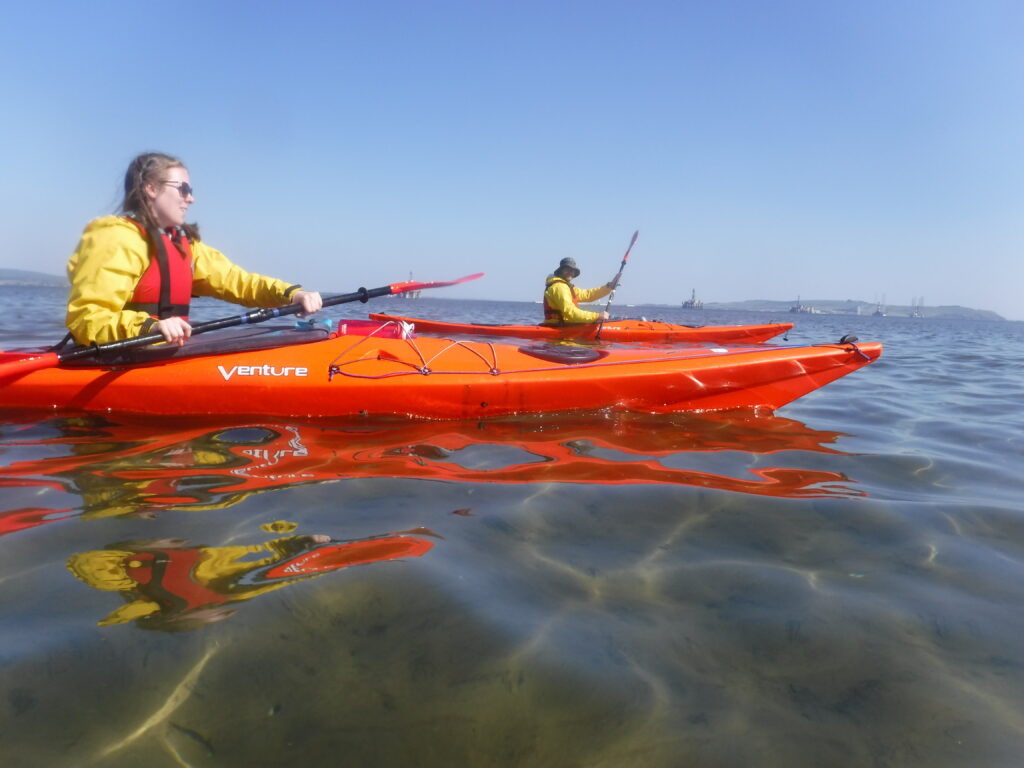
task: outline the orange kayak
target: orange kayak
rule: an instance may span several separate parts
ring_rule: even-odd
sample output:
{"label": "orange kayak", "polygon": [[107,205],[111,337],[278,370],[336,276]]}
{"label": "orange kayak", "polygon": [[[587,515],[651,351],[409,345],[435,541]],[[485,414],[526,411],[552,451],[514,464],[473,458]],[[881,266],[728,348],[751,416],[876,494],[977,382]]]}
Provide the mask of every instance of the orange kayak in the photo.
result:
{"label": "orange kayak", "polygon": [[688,326],[655,321],[628,319],[609,321],[602,324],[582,324],[563,326],[482,324],[449,322],[371,312],[369,316],[374,321],[395,321],[412,325],[416,332],[448,336],[457,335],[509,336],[526,339],[559,340],[565,339],[584,340],[598,340],[610,342],[640,342],[659,343],[682,342],[748,343],[762,342],[782,334],[793,327],[793,323],[775,323],[755,325],[721,326]]}
{"label": "orange kayak", "polygon": [[[195,415],[331,418],[358,416],[465,420],[525,414],[602,410],[660,413],[745,408],[776,409],[879,358],[881,343],[781,346],[752,344],[739,346],[688,345],[684,348],[594,348],[534,342],[521,345],[425,337],[387,338],[371,335],[334,335],[269,348],[224,350],[226,333],[208,334],[205,348],[194,340],[182,348],[161,346],[139,351],[140,363],[115,360],[67,363],[25,373],[0,373],[0,410],[78,411],[166,416]],[[0,368],[36,354],[29,351],[0,352]]]}

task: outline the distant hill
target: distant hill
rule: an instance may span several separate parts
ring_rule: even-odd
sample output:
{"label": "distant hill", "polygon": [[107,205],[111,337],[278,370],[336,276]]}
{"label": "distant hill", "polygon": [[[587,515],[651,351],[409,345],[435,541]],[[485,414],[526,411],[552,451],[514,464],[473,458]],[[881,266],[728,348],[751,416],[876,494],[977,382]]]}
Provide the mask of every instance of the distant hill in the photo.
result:
{"label": "distant hill", "polygon": [[67,287],[67,281],[65,277],[32,271],[0,268],[0,285]]}
{"label": "distant hill", "polygon": [[[885,305],[884,310],[885,316],[900,317],[909,317],[916,309],[923,318],[952,318],[1001,321],[1006,319],[994,312],[958,306],[925,306],[916,308],[908,305]],[[804,312],[816,314],[836,314],[872,316],[878,308],[877,303],[855,300],[801,300],[800,304]],[[789,313],[795,302],[789,301],[755,300],[747,300],[739,302],[704,303],[704,309],[755,311],[779,313]]]}

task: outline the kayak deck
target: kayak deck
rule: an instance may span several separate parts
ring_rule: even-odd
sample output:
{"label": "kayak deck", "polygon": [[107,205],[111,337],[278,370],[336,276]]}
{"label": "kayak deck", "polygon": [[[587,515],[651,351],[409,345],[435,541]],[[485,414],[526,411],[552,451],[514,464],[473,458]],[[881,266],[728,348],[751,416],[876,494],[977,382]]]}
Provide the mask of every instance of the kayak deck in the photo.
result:
{"label": "kayak deck", "polygon": [[720,326],[686,326],[657,321],[628,319],[608,321],[602,324],[581,324],[561,326],[460,323],[392,315],[383,313],[370,313],[370,319],[381,322],[392,321],[412,325],[418,333],[449,335],[475,335],[554,340],[565,339],[660,343],[681,342],[750,343],[767,341],[792,329],[793,323],[774,323],[754,325]]}
{"label": "kayak deck", "polygon": [[[36,409],[168,416],[198,414],[331,418],[355,416],[390,416],[454,420],[556,412],[611,410],[657,413],[752,408],[773,410],[875,360],[883,351],[880,343],[797,346],[752,345],[724,347],[697,345],[670,349],[608,348],[584,350],[570,345],[544,344],[515,345],[424,337],[401,339],[345,334],[310,343],[127,365],[61,366],[0,378],[0,410]],[[5,353],[7,360],[29,353]]]}

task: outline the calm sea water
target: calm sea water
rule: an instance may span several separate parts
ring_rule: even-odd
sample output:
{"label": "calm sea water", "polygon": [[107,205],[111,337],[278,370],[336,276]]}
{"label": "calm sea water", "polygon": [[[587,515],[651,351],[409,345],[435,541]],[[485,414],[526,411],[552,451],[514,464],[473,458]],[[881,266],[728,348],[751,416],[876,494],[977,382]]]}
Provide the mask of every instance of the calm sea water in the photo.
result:
{"label": "calm sea water", "polygon": [[[674,308],[620,308],[620,314],[681,322],[733,323],[796,319],[789,342],[834,341],[848,332],[887,345],[881,360],[769,416],[748,414],[660,417],[593,415],[479,424],[121,423],[90,417],[0,421],[0,761],[9,766],[535,765],[558,766],[1018,766],[1024,737],[1024,324],[890,318],[685,312]],[[0,348],[54,342],[61,334],[61,292],[1,287]],[[369,309],[465,320],[529,322],[540,312],[533,303],[484,303],[426,298],[374,301]],[[337,308],[337,316],[362,317],[362,305]],[[225,313],[213,302],[198,312],[201,320]]]}

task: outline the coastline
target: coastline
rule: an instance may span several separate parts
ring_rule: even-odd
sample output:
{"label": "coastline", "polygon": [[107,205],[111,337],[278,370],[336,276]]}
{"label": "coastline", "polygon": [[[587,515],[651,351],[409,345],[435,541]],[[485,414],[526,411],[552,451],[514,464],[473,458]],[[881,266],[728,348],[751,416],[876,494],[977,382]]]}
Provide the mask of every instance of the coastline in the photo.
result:
{"label": "coastline", "polygon": [[[700,308],[682,308],[686,311],[696,313],[707,311],[736,311],[781,314],[811,314],[849,316],[872,316],[876,303],[857,300],[833,300],[825,299],[808,302],[808,306],[813,308],[814,312],[792,312],[792,302],[762,299],[749,299],[735,302],[703,302]],[[958,319],[1008,322],[1007,318],[993,311],[953,305],[928,306],[888,305],[883,317],[897,317],[921,319]],[[63,277],[33,271],[0,268],[0,287],[67,288],[67,282]],[[628,306],[639,308],[654,308],[677,307],[673,304],[637,303]],[[478,301],[504,301],[496,299],[471,299]]]}

